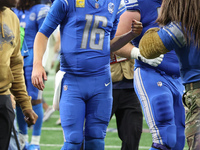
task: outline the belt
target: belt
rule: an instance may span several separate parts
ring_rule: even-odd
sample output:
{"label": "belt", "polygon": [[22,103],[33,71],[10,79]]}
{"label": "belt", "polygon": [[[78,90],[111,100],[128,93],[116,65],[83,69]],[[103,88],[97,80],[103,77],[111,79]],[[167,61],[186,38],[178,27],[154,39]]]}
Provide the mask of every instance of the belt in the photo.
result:
{"label": "belt", "polygon": [[185,85],[185,90],[187,91],[196,89],[200,88],[200,81],[196,82],[194,82],[186,84]]}

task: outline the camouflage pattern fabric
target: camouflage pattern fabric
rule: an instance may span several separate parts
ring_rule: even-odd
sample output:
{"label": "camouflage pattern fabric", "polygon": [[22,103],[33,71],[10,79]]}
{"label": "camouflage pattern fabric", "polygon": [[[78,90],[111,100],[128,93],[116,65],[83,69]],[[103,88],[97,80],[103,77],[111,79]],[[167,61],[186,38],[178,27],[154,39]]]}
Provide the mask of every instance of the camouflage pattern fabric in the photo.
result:
{"label": "camouflage pattern fabric", "polygon": [[190,90],[185,93],[183,97],[183,101],[187,108],[186,109],[186,125],[185,132],[187,140],[188,146],[189,146],[189,150],[200,150],[200,89],[193,89],[195,90]]}

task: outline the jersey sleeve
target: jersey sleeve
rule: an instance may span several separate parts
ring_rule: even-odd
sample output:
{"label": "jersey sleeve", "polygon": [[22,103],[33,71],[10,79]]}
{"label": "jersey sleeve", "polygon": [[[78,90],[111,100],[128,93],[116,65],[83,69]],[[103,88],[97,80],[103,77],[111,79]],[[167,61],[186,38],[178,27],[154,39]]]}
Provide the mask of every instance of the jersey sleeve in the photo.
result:
{"label": "jersey sleeve", "polygon": [[171,23],[170,24],[165,26],[158,31],[158,34],[162,41],[165,47],[169,50],[171,50],[183,47],[184,45],[185,47],[186,41],[187,40],[185,40],[183,32],[180,25],[176,23],[173,22]]}
{"label": "jersey sleeve", "polygon": [[139,4],[138,0],[125,0],[125,3],[128,11],[136,11],[136,10],[140,11]]}
{"label": "jersey sleeve", "polygon": [[111,33],[110,39],[112,40],[115,36],[117,28],[119,21],[119,19],[116,19],[114,22],[114,23]]}
{"label": "jersey sleeve", "polygon": [[120,4],[119,5],[116,17],[115,21],[113,23],[113,27],[111,33],[111,37],[110,35],[112,41],[113,37],[114,38],[117,28],[119,21],[120,16],[126,11],[126,6],[124,2],[124,0],[121,0]]}
{"label": "jersey sleeve", "polygon": [[44,34],[45,36],[49,37],[57,27],[62,21],[66,15],[69,9],[69,4],[67,0],[55,0],[52,5],[49,12],[48,12],[47,16],[44,21],[39,31],[40,32]]}
{"label": "jersey sleeve", "polygon": [[44,7],[40,7],[37,15],[37,20],[38,28],[40,28],[44,20],[47,15],[50,8],[49,6],[45,5],[42,6]]}
{"label": "jersey sleeve", "polygon": [[126,10],[126,6],[124,0],[121,0],[118,8],[117,14],[117,18],[119,18]]}

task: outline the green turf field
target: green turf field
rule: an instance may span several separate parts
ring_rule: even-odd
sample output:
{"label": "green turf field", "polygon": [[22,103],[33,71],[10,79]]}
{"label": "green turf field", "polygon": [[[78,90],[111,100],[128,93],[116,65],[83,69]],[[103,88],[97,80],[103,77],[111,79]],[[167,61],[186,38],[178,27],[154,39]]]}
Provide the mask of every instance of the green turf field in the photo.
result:
{"label": "green turf field", "polygon": [[[63,135],[61,126],[57,125],[56,126],[56,122],[59,117],[59,113],[57,110],[51,117],[49,120],[43,123],[40,145],[41,146],[41,150],[60,150],[63,144]],[[116,128],[116,124],[115,121],[116,121],[115,117],[113,117],[108,127],[107,134],[105,140],[105,150],[120,150],[121,141],[119,140]],[[54,71],[53,69],[50,73],[49,77],[48,75],[48,80],[45,84],[44,97],[46,102],[50,105],[52,105],[52,102],[54,90]],[[146,123],[144,119],[143,127],[143,131],[142,136],[140,142],[139,150],[148,150],[150,147],[152,142],[151,139],[151,134],[150,134]],[[29,139],[31,136],[30,137],[31,132],[31,128],[29,131]],[[184,149],[184,150],[188,149],[187,144]]]}

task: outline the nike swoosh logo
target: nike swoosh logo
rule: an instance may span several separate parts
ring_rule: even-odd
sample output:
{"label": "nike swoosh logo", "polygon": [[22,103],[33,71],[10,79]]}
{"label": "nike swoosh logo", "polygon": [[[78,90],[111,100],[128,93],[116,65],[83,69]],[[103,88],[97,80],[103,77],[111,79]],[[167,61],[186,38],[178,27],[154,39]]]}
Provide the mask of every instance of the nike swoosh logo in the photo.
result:
{"label": "nike swoosh logo", "polygon": [[107,84],[105,83],[106,88],[111,82],[108,83]]}
{"label": "nike swoosh logo", "polygon": [[29,50],[25,50],[24,53],[27,53],[28,51]]}

